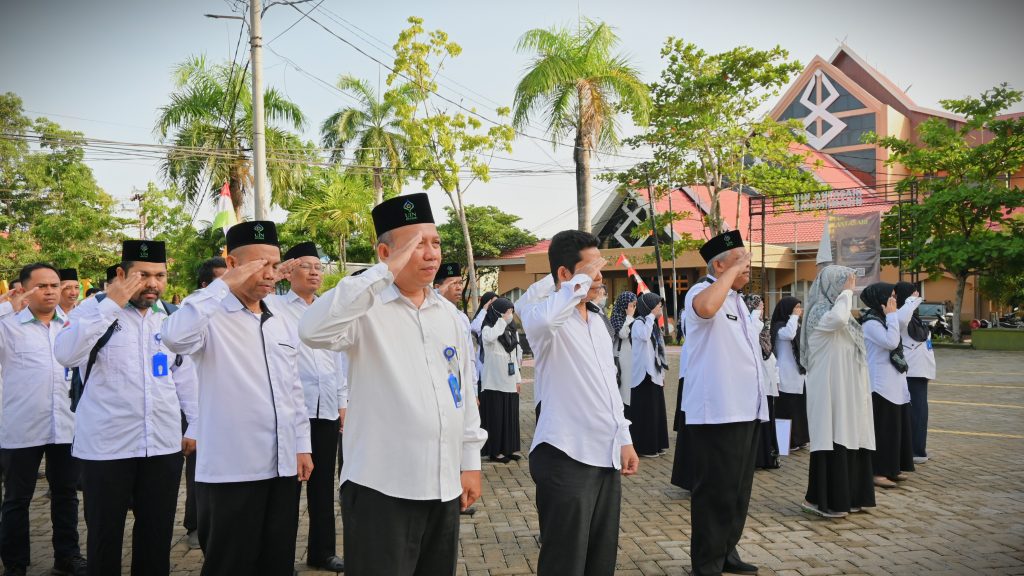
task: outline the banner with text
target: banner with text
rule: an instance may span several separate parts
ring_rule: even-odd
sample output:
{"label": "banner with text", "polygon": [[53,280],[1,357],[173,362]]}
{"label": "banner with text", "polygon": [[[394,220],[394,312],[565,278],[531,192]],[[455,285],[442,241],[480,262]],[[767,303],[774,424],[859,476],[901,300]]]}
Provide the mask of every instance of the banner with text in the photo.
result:
{"label": "banner with text", "polygon": [[854,215],[832,214],[829,220],[831,237],[834,244],[833,255],[836,264],[855,269],[857,278],[856,287],[858,292],[869,285],[880,281],[880,213],[874,213]]}

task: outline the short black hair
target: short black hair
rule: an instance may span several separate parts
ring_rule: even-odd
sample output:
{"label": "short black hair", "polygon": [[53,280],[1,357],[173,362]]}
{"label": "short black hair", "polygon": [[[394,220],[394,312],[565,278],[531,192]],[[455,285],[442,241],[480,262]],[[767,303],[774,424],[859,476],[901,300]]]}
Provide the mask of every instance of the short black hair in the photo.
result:
{"label": "short black hair", "polygon": [[59,275],[59,271],[51,264],[43,262],[36,262],[24,266],[20,271],[17,281],[21,283],[24,286],[30,278],[33,272],[40,269],[47,269],[51,270]]}
{"label": "short black hair", "polygon": [[215,278],[213,271],[219,268],[228,268],[225,259],[221,257],[213,257],[203,262],[198,271],[197,287],[201,289],[213,282]]}
{"label": "short black hair", "polygon": [[591,233],[575,230],[565,230],[554,235],[549,246],[548,253],[549,264],[552,276],[556,283],[558,282],[558,269],[564,266],[570,271],[574,270],[576,265],[582,260],[580,252],[588,248],[596,248],[600,245],[598,238]]}

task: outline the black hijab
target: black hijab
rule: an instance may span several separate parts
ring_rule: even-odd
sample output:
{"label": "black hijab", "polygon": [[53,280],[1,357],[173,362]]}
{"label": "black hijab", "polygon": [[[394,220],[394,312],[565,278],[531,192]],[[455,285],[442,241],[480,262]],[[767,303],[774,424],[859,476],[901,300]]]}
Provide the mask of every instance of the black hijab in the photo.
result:
{"label": "black hijab", "polygon": [[[493,327],[496,323],[504,314],[513,309],[513,304],[509,299],[497,297],[491,304],[486,313],[483,323],[483,327]],[[519,344],[517,331],[514,320],[508,323],[503,334],[498,337],[498,341],[508,353],[512,353]]]}
{"label": "black hijab", "polygon": [[[655,367],[658,372],[661,372],[668,368],[665,353],[664,337],[660,326],[655,322],[651,335],[651,342],[656,354]],[[638,296],[635,316],[638,320],[646,317],[662,302],[662,298],[658,294],[651,292],[647,292]]]}
{"label": "black hijab", "polygon": [[[861,301],[868,307],[868,311],[859,319],[862,325],[871,320],[878,320],[883,326],[887,326],[884,308],[896,287],[891,283],[879,282],[867,286],[862,292],[860,296]],[[901,373],[908,372],[908,365],[904,356],[902,339],[895,349],[889,352],[890,363]]]}
{"label": "black hijab", "polygon": [[[912,339],[918,342],[927,342],[930,331],[921,318],[917,309],[915,308],[907,328],[908,334]],[[897,305],[902,308],[906,301],[914,292],[918,291],[918,287],[914,284],[909,282],[898,282],[895,286]]]}
{"label": "black hijab", "polygon": [[[786,326],[796,306],[801,304],[800,299],[790,296],[781,299],[778,303],[773,311],[770,321],[770,337],[773,350],[778,348],[777,338],[779,331]],[[798,369],[800,374],[806,374],[806,370],[800,362],[800,328],[798,323],[797,333],[791,343]]]}

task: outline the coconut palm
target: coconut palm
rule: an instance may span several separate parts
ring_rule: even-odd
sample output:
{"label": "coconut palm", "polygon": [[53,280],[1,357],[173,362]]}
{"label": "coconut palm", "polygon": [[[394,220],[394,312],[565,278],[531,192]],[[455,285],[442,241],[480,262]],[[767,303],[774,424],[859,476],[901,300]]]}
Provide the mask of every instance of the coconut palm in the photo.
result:
{"label": "coconut palm", "polygon": [[319,168],[307,180],[301,192],[289,207],[290,217],[314,235],[323,232],[338,238],[339,254],[343,269],[347,264],[347,243],[352,234],[358,232],[363,234],[368,238],[375,238],[370,214],[373,200],[373,193],[365,177],[351,173],[344,173],[336,168]]}
{"label": "coconut palm", "polygon": [[[166,178],[177,185],[189,202],[202,202],[204,195],[216,199],[224,182],[229,182],[233,207],[240,222],[242,205],[253,184],[252,161],[247,151],[252,149],[251,76],[235,63],[210,65],[204,56],[192,56],[174,69],[175,90],[170,96],[170,103],[160,108],[156,131],[173,145],[162,166]],[[265,128],[268,179],[271,187],[271,202],[286,206],[291,193],[302,183],[307,159],[311,158],[310,146],[302,143],[298,136],[277,125],[281,124],[292,130],[300,130],[306,120],[297,105],[287,100],[275,89],[269,88],[264,91]]]}
{"label": "coconut palm", "polygon": [[616,115],[620,110],[632,111],[635,121],[646,122],[649,106],[648,87],[639,79],[639,73],[624,55],[612,53],[620,40],[608,24],[585,20],[577,33],[565,27],[529,30],[518,40],[517,51],[535,53],[532,65],[516,87],[512,125],[522,130],[537,113],[545,118],[547,132],[555,145],[570,134],[574,136],[574,160],[576,167],[578,226],[580,230],[591,231],[591,205],[590,161],[594,151],[614,149],[619,144],[619,128]]}
{"label": "coconut palm", "polygon": [[359,102],[359,107],[346,107],[329,116],[321,125],[321,138],[323,146],[331,150],[331,161],[340,164],[346,150],[352,151],[357,164],[370,170],[375,196],[374,205],[383,202],[385,186],[397,194],[404,179],[401,169],[406,156],[407,137],[400,127],[400,121],[394,112],[399,103],[412,97],[413,91],[408,84],[389,91],[382,97],[364,80],[342,74],[337,83],[338,88],[355,95]]}

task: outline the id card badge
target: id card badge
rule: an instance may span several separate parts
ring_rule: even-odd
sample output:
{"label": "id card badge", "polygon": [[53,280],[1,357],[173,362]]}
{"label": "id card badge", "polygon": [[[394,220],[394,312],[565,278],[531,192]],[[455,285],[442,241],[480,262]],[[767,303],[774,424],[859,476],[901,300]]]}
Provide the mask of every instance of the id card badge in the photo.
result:
{"label": "id card badge", "polygon": [[64,370],[64,377],[65,381],[71,381],[72,379],[72,369],[65,367]]}
{"label": "id card badge", "polygon": [[152,359],[152,371],[154,377],[164,377],[168,375],[168,362],[167,355],[162,352],[157,352]]}
{"label": "id card badge", "polygon": [[449,372],[448,378],[448,382],[456,408],[461,408],[463,403],[460,383],[457,377],[453,374]]}
{"label": "id card badge", "polygon": [[932,340],[930,336],[929,337],[926,341],[926,345],[928,350],[932,350],[933,349]]}
{"label": "id card badge", "polygon": [[515,363],[510,361],[507,367],[509,376],[514,376],[516,372],[515,371]]}

